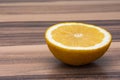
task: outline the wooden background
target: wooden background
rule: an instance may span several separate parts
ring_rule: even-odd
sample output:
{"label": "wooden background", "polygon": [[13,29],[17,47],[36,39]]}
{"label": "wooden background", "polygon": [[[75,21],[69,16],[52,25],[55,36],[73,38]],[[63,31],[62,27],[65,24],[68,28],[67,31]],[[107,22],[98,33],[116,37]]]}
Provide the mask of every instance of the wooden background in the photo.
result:
{"label": "wooden background", "polygon": [[[0,0],[0,80],[33,80],[33,79],[38,80],[49,80],[47,79],[54,80],[97,80],[120,80],[120,0]],[[111,32],[111,33],[113,37],[113,41],[111,47],[103,57],[96,61],[87,65],[76,67],[66,65],[60,62],[56,59],[53,56],[48,49],[45,43],[44,37],[44,33],[46,29],[50,26],[60,22],[82,22],[97,25],[106,29]]]}

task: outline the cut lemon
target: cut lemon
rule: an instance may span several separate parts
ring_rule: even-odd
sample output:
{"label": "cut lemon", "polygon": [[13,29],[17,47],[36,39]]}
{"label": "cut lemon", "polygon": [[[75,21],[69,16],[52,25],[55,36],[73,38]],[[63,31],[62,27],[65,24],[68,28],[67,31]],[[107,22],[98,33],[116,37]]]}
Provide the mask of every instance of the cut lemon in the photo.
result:
{"label": "cut lemon", "polygon": [[67,64],[74,65],[82,65],[87,64],[93,61],[94,61],[99,58],[106,52],[110,45],[112,40],[112,37],[110,33],[104,29],[96,26],[94,25],[87,24],[81,23],[67,22],[69,23],[61,23],[54,25],[49,28],[48,29],[45,34],[46,43],[47,43],[50,50],[56,58]]}

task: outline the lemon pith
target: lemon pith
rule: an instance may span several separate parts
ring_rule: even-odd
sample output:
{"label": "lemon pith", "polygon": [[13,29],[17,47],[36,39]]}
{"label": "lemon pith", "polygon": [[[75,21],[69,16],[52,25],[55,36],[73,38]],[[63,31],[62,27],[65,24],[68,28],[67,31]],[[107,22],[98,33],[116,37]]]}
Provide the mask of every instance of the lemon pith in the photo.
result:
{"label": "lemon pith", "polygon": [[97,59],[103,55],[109,47],[111,42],[112,38],[110,34],[110,33],[103,29],[95,26],[93,25],[86,24],[80,23],[75,23],[70,22],[66,23],[62,23],[55,25],[54,25],[47,30],[45,34],[46,43],[47,43],[49,48],[55,57],[62,61],[62,62],[73,65],[81,65],[89,63]]}

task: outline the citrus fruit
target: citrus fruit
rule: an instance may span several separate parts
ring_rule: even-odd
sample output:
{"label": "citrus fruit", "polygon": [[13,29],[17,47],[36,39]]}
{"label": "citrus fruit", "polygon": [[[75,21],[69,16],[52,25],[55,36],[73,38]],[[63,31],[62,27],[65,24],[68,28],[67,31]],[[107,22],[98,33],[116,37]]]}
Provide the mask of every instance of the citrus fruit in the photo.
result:
{"label": "citrus fruit", "polygon": [[56,58],[63,62],[67,64],[74,65],[82,65],[87,64],[93,61],[94,61],[99,58],[106,52],[110,45],[112,40],[112,37],[110,33],[104,29],[97,26],[88,24],[80,23],[70,22],[66,22],[68,23],[61,23],[54,25],[47,29],[45,36],[46,42],[50,50]]}

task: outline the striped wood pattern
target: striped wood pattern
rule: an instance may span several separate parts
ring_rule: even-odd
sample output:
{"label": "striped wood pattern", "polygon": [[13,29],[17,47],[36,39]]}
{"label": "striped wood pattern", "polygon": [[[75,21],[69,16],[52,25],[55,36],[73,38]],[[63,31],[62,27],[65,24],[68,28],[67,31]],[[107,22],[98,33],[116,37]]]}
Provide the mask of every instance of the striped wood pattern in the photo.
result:
{"label": "striped wood pattern", "polygon": [[[0,80],[49,80],[47,79],[54,80],[97,80],[95,79],[102,80],[120,80],[120,53],[119,55],[120,49],[120,0],[0,0]],[[60,22],[81,22],[93,24],[97,25],[106,29],[112,33],[113,39],[112,45],[105,55],[100,59],[90,64],[82,66],[76,67],[66,65],[62,63],[55,59],[48,49],[45,43],[44,37],[44,33],[46,29],[50,26]]]}

